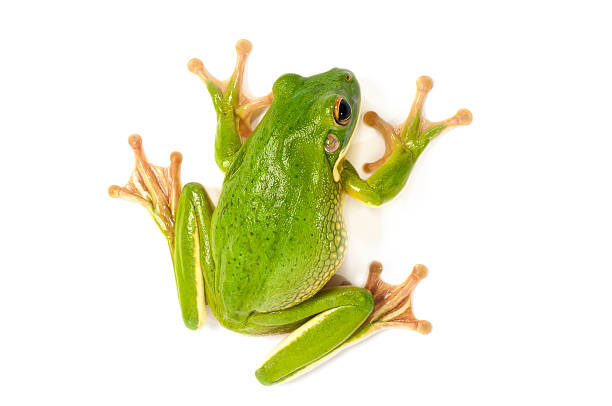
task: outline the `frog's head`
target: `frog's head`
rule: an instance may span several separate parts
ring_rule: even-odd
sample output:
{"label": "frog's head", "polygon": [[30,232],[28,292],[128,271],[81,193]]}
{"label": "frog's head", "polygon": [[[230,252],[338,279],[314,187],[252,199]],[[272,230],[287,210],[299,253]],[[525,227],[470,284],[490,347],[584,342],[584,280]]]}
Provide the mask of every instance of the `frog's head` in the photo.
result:
{"label": "frog's head", "polygon": [[351,136],[357,124],[360,114],[360,87],[353,73],[345,69],[334,68],[329,71],[309,77],[304,77],[294,74],[287,74],[280,77],[275,83],[273,89],[275,104],[281,106],[291,126],[297,131],[301,132],[318,153],[324,154],[328,161],[335,181],[339,182],[340,178],[338,167],[348,151]]}

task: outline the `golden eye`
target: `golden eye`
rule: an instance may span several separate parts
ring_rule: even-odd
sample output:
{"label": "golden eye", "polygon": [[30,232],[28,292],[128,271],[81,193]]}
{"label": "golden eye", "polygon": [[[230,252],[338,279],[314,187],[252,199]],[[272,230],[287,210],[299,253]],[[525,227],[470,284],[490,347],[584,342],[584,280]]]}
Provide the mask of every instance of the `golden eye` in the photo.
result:
{"label": "golden eye", "polygon": [[328,135],[325,141],[324,148],[326,152],[331,154],[337,151],[339,147],[339,142],[336,136],[332,134],[328,134]]}
{"label": "golden eye", "polygon": [[347,100],[339,96],[336,100],[334,108],[334,118],[337,123],[344,126],[348,123],[351,117],[351,107]]}

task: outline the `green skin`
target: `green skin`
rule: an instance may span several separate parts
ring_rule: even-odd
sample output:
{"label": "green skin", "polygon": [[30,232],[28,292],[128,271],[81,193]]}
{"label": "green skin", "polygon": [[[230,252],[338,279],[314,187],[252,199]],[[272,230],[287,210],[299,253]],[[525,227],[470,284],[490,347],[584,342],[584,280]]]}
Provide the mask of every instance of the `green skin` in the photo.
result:
{"label": "green skin", "polygon": [[[435,126],[420,134],[418,113],[406,126],[391,157],[366,180],[361,179],[354,168],[344,157],[359,116],[360,104],[360,86],[351,71],[339,69],[306,78],[292,74],[281,76],[273,86],[273,103],[249,138],[242,144],[235,109],[238,104],[238,89],[232,78],[225,94],[211,82],[207,83],[218,118],[215,148],[217,164],[227,173],[216,209],[204,188],[195,182],[185,185],[181,193],[176,215],[173,259],[180,303],[185,324],[192,329],[200,327],[204,317],[204,296],[214,315],[225,328],[247,334],[267,334],[294,331],[255,373],[262,384],[273,384],[292,376],[363,334],[370,327],[365,322],[375,306],[372,295],[367,289],[349,286],[322,289],[343,261],[346,239],[342,210],[344,192],[370,205],[379,205],[391,199],[401,191],[417,158],[428,142],[444,129],[444,125]],[[334,106],[338,97],[346,99],[352,107],[352,116],[346,125],[339,125],[334,118]],[[337,137],[340,147],[330,154],[324,149],[329,133]]]}

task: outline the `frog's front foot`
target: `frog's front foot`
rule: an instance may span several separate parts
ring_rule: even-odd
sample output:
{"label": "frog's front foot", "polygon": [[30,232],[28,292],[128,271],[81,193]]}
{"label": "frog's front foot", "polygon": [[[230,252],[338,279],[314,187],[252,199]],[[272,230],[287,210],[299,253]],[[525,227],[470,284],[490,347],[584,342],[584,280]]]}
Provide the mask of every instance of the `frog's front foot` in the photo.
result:
{"label": "frog's front foot", "polygon": [[381,279],[382,265],[378,262],[373,262],[370,266],[368,278],[365,288],[372,293],[374,300],[374,309],[362,327],[350,338],[349,343],[359,340],[370,334],[387,327],[400,327],[410,329],[426,335],[431,331],[432,327],[430,322],[416,318],[413,312],[412,301],[414,290],[418,283],[427,276],[427,268],[423,265],[416,265],[406,280],[398,285],[392,285],[385,282]]}
{"label": "frog's front foot", "polygon": [[234,70],[230,78],[225,81],[219,80],[209,73],[200,59],[194,58],[188,62],[188,69],[202,79],[206,85],[213,98],[213,102],[218,113],[227,113],[232,110],[238,119],[238,131],[243,139],[248,137],[252,132],[252,126],[253,122],[263,111],[267,107],[272,103],[273,97],[272,93],[262,97],[254,98],[250,98],[245,95],[242,86],[246,61],[249,54],[252,48],[252,44],[247,39],[241,39],[236,44],[236,48],[237,58]]}
{"label": "frog's front foot", "polygon": [[416,158],[422,152],[429,142],[443,131],[457,126],[468,125],[472,120],[472,113],[466,109],[461,109],[449,119],[438,122],[430,122],[424,117],[423,106],[427,95],[434,85],[432,79],[426,76],[422,76],[417,79],[417,92],[408,117],[399,127],[395,127],[385,121],[374,111],[370,111],[364,114],[364,122],[381,133],[385,141],[385,151],[382,157],[376,161],[364,164],[363,168],[365,172],[372,172],[381,167],[397,148],[401,147],[410,150]]}
{"label": "frog's front foot", "polygon": [[134,152],[135,162],[135,167],[126,185],[122,187],[113,184],[108,190],[110,197],[120,198],[138,203],[145,207],[150,213],[168,240],[170,246],[174,247],[174,229],[177,207],[181,191],[180,170],[182,155],[178,152],[173,152],[170,157],[170,165],[166,167],[157,166],[148,162],[142,147],[142,140],[139,135],[135,134],[129,137],[129,143]]}

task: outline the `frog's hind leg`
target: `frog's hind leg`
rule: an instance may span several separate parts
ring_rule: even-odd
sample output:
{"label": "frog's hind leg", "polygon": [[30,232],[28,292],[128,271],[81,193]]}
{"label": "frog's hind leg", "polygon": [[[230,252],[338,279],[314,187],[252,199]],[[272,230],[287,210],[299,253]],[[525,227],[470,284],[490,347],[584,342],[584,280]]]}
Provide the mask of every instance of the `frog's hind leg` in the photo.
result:
{"label": "frog's hind leg", "polygon": [[205,323],[205,298],[209,299],[208,304],[214,308],[215,269],[213,260],[211,240],[211,222],[214,206],[204,187],[198,183],[188,183],[184,187],[179,200],[176,220],[175,233],[174,269],[179,299],[184,323],[189,329],[198,329]]}
{"label": "frog's hind leg", "polygon": [[[171,153],[171,162],[167,168],[150,164],[145,156],[140,135],[131,135],[128,141],[134,152],[135,160],[135,168],[127,184],[122,187],[114,185],[109,188],[110,196],[136,202],[145,207],[152,216],[167,240],[172,256],[179,300],[185,325],[189,328],[196,329],[203,325],[205,318],[205,298],[210,286],[214,284],[214,268],[210,239],[210,225],[214,206],[204,188],[196,183],[190,183],[181,188],[180,174],[181,154],[177,152]],[[210,301],[213,295],[208,295]]]}
{"label": "frog's hind leg", "polygon": [[253,327],[291,326],[296,323],[304,323],[280,342],[256,373],[260,382],[267,385],[277,383],[303,373],[327,359],[338,351],[351,345],[384,328],[391,327],[402,327],[427,335],[431,330],[431,324],[414,316],[412,305],[413,292],[418,282],[426,276],[428,270],[422,265],[416,265],[407,279],[399,285],[391,285],[381,280],[382,265],[374,261],[370,266],[370,272],[365,288],[346,286],[347,281],[339,278],[336,282],[340,287],[327,287],[310,299],[291,308],[271,313],[252,315],[248,322]]}
{"label": "frog's hind leg", "polygon": [[257,118],[272,102],[273,97],[272,93],[258,98],[250,98],[246,96],[242,88],[245,67],[247,58],[252,48],[251,43],[243,38],[236,43],[237,61],[233,72],[228,80],[223,81],[216,78],[208,72],[201,60],[194,58],[188,62],[188,69],[202,79],[211,95],[218,119],[217,126],[217,134],[215,143],[217,164],[225,172],[231,164],[233,157],[242,144],[242,140],[246,139],[252,132],[253,123]]}
{"label": "frog's hind leg", "polygon": [[256,377],[262,384],[269,385],[280,382],[305,370],[330,354],[348,340],[366,320],[372,311],[374,304],[372,296],[366,289],[349,286],[341,286],[320,291],[315,296],[293,307],[269,313],[256,313],[250,316],[246,326],[252,330],[273,331],[289,326],[301,325],[280,342],[256,372]]}
{"label": "frog's hind leg", "polygon": [[[353,342],[386,327],[400,327],[410,329],[426,335],[431,331],[431,322],[419,319],[414,316],[412,304],[414,290],[419,282],[427,276],[427,268],[420,264],[416,265],[406,280],[398,285],[392,285],[385,282],[380,278],[383,268],[381,262],[375,261],[370,264],[368,278],[364,287],[374,296],[374,309],[362,327],[349,341]],[[336,273],[323,288],[327,289],[340,286],[351,286],[351,281]]]}

